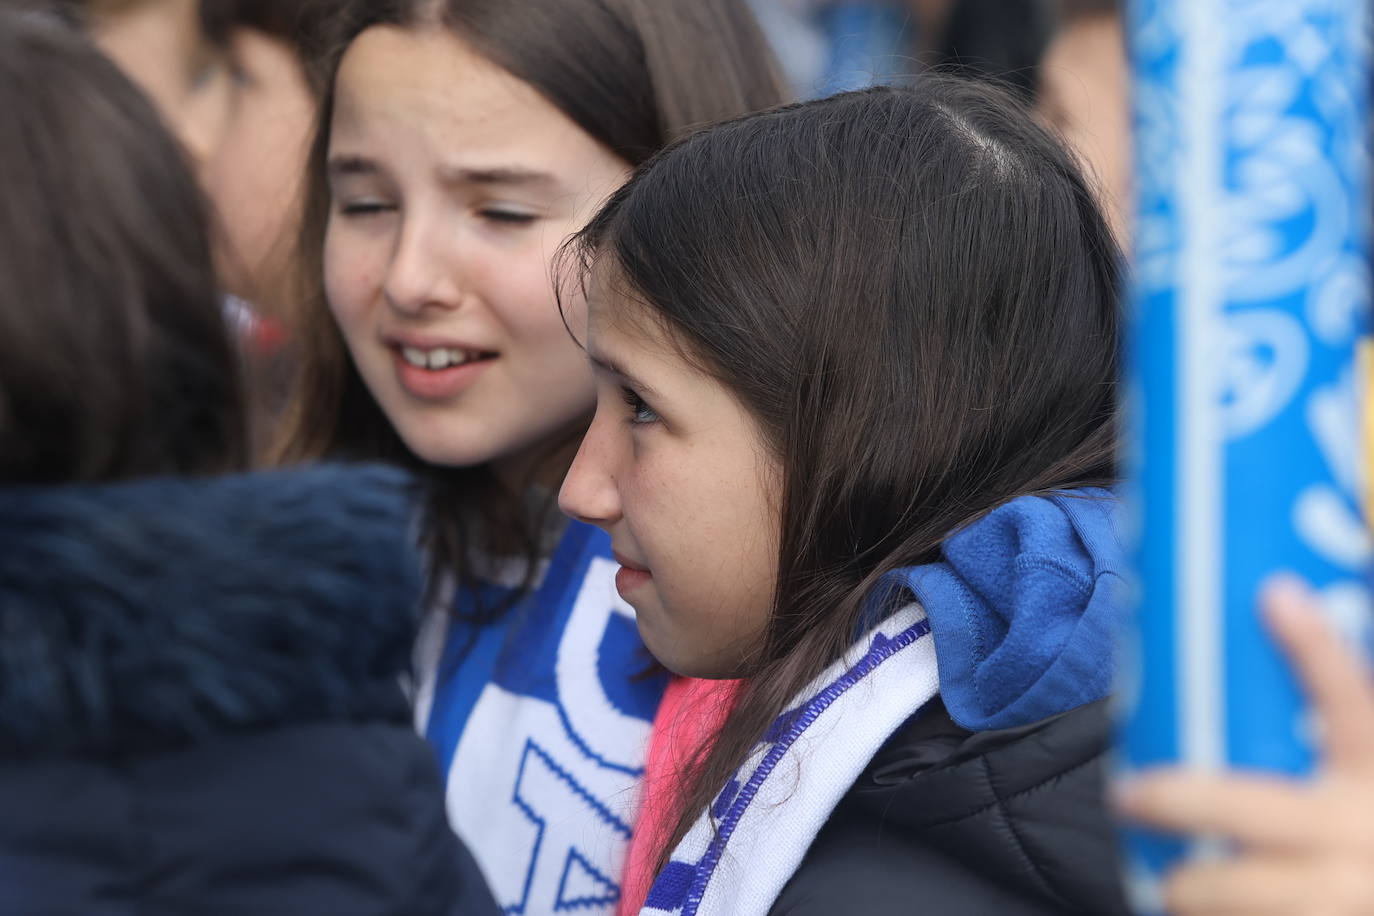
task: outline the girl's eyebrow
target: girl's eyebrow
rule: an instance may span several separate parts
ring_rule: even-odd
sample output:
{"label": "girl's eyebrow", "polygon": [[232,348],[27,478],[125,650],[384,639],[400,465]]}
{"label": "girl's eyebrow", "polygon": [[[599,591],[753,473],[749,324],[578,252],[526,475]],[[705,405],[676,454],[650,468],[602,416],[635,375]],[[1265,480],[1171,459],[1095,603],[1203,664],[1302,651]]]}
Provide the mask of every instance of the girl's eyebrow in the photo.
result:
{"label": "girl's eyebrow", "polygon": [[375,161],[358,155],[343,154],[329,158],[327,166],[327,173],[332,178],[336,178],[353,175],[373,175],[379,173],[379,167]]}
{"label": "girl's eyebrow", "polygon": [[[446,184],[464,184],[482,186],[526,187],[538,190],[558,190],[559,180],[550,173],[521,168],[474,168],[443,166],[438,169],[439,180]],[[357,154],[341,154],[330,158],[327,164],[327,174],[332,180],[350,176],[369,176],[378,174],[382,169],[375,160]]]}
{"label": "girl's eyebrow", "polygon": [[441,166],[438,171],[441,182],[452,184],[525,186],[543,189],[552,189],[558,186],[558,180],[550,173],[517,167],[475,168],[450,166]]}
{"label": "girl's eyebrow", "polygon": [[596,354],[588,349],[587,354],[589,359],[596,367],[625,381],[638,392],[642,394],[655,395],[656,393],[651,386],[646,385],[605,356]]}

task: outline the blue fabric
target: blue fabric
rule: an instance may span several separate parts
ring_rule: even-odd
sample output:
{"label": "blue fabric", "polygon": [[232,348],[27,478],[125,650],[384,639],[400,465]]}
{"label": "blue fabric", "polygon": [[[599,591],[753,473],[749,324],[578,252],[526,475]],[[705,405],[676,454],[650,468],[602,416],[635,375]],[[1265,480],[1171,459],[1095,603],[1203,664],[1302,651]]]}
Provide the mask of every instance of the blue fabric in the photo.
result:
{"label": "blue fabric", "polygon": [[[479,627],[463,619],[479,599],[488,607],[511,596],[512,588],[484,583],[477,594],[470,589],[460,590],[455,600],[455,614],[447,633],[436,679],[435,697],[425,732],[439,756],[441,769],[447,773],[473,708],[487,683],[494,683],[516,694],[560,704],[554,671],[558,650],[576,598],[593,558],[611,558],[609,536],[595,527],[572,521],[563,536],[538,587],[493,624]],[[632,620],[614,615],[607,618],[596,663],[606,694],[623,713],[651,723],[669,678],[666,672],[639,678],[653,666],[653,660],[644,647]]]}
{"label": "blue fabric", "polygon": [[830,55],[826,70],[817,88],[817,97],[864,88],[872,85],[893,83],[909,66],[914,27],[911,15],[903,5],[882,0],[829,0],[816,11],[817,22],[830,43]]}
{"label": "blue fabric", "polygon": [[937,652],[942,699],[954,721],[968,730],[981,731],[1026,725],[1106,696],[1111,686],[1114,637],[1123,612],[1124,554],[1114,524],[1118,501],[1106,490],[1087,489],[1014,499],[951,536],[944,545],[942,561],[894,572],[886,582],[910,589],[930,617]]}

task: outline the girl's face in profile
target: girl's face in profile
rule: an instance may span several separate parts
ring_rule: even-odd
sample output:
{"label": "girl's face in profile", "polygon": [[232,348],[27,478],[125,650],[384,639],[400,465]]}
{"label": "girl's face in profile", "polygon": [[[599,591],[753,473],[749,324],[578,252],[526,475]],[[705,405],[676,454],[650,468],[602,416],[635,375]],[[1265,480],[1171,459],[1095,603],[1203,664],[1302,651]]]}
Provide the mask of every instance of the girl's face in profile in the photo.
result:
{"label": "girl's face in profile", "polygon": [[379,25],[364,32],[348,48],[337,76],[328,155],[328,177],[332,198],[324,250],[325,283],[330,305],[359,373],[406,445],[424,461],[451,467],[493,462],[498,472],[520,473],[550,440],[583,422],[594,401],[591,373],[559,315],[549,263],[557,249],[628,176],[628,165],[590,137],[540,94],[441,29],[411,30]]}
{"label": "girl's face in profile", "polygon": [[727,388],[689,363],[661,327],[639,305],[622,301],[595,277],[591,287],[586,347],[596,375],[596,414],[559,495],[563,512],[608,531],[621,569],[615,578],[619,592],[635,608],[641,637],[658,660],[675,673],[719,679],[744,674],[748,652],[767,624],[775,587],[779,538],[780,466],[767,447],[756,422]]}
{"label": "girl's face in profile", "polygon": [[307,163],[311,128],[316,118],[316,104],[295,51],[285,40],[251,28],[234,28],[229,38],[235,81],[233,100],[222,142],[205,171],[205,184],[215,204],[223,234],[220,270],[228,291],[269,309],[285,307],[290,297],[288,273],[295,250],[288,234],[299,220],[298,203]]}

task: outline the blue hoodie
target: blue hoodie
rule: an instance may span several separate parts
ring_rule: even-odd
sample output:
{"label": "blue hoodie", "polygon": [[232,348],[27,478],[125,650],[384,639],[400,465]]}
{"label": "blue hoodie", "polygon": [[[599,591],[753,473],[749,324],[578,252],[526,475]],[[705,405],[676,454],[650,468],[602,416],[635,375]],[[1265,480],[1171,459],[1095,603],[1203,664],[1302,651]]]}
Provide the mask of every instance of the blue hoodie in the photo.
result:
{"label": "blue hoodie", "polygon": [[893,572],[884,584],[904,586],[922,603],[930,620],[937,653],[941,696],[954,722],[972,732],[1027,725],[1106,696],[1111,685],[1114,631],[1121,617],[1125,556],[1114,524],[1118,502],[1108,490],[1084,489],[1014,499],[951,536],[945,543],[942,561]]}

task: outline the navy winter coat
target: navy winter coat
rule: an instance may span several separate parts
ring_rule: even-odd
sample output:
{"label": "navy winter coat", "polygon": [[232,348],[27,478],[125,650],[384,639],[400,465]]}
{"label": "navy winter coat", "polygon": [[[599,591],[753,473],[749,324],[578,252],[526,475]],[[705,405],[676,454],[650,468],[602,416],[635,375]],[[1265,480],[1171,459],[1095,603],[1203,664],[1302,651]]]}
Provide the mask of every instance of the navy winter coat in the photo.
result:
{"label": "navy winter coat", "polygon": [[497,912],[475,865],[446,824],[441,783],[431,751],[413,732],[400,682],[409,665],[418,595],[403,478],[389,470],[328,468],[199,480],[143,480],[116,485],[0,489],[0,913],[30,916],[209,916],[232,913],[367,916],[449,916]]}
{"label": "navy winter coat", "polygon": [[771,911],[774,916],[826,916],[843,913],[890,916],[928,913],[943,916],[1128,916],[1113,825],[1105,798],[1105,757],[1112,743],[1105,699],[1029,726],[972,733],[955,724],[937,699],[890,738],[839,804]]}

